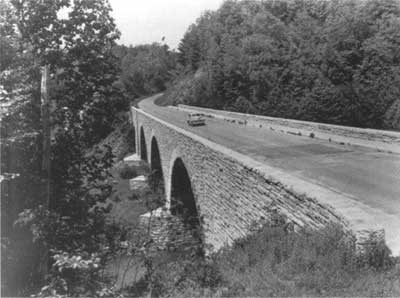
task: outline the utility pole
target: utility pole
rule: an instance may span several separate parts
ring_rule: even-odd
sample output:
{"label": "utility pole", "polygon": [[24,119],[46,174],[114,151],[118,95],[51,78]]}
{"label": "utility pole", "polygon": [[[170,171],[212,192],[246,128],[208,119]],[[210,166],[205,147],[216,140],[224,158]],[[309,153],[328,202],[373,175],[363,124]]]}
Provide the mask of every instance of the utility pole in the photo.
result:
{"label": "utility pole", "polygon": [[42,130],[43,128],[42,137],[43,135],[42,144],[42,169],[43,177],[45,181],[44,185],[45,207],[48,208],[50,207],[50,151],[51,142],[50,141],[50,118],[48,88],[49,69],[49,65],[47,64],[42,68],[41,89],[41,110]]}
{"label": "utility pole", "polygon": [[[50,208],[50,177],[51,173],[50,162],[50,144],[51,146],[50,137],[50,111],[48,89],[49,69],[49,65],[47,64],[42,68],[41,85],[41,111],[42,133],[42,158],[41,169],[43,185],[44,206],[48,211]],[[40,267],[39,271],[43,277],[47,276],[49,263],[48,264],[49,257],[48,250],[49,249],[45,248],[39,252],[40,256]]]}

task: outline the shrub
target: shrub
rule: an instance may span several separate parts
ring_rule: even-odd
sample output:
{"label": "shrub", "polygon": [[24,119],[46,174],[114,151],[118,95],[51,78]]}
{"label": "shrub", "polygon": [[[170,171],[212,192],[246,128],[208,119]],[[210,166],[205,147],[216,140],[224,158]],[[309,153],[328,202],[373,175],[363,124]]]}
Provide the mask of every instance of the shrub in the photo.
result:
{"label": "shrub", "polygon": [[151,273],[140,282],[150,285],[151,294],[156,296],[160,295],[176,297],[216,297],[227,296],[231,297],[254,296],[372,296],[398,296],[400,292],[397,286],[400,270],[394,266],[395,262],[386,246],[374,247],[364,255],[360,256],[356,250],[355,239],[338,226],[330,226],[319,231],[302,229],[296,233],[289,232],[284,225],[273,226],[266,225],[253,234],[236,241],[231,247],[227,247],[206,258],[180,252],[179,255],[166,252],[161,253],[153,258]]}
{"label": "shrub", "polygon": [[[275,296],[327,295],[332,296],[355,295],[368,295],[377,291],[385,291],[392,288],[394,284],[379,284],[377,289],[373,284],[385,277],[398,275],[393,269],[394,260],[390,255],[389,251],[385,245],[372,248],[366,255],[360,256],[355,249],[355,239],[347,234],[339,226],[331,226],[319,231],[313,231],[303,230],[298,233],[287,233],[283,227],[270,227],[266,226],[255,234],[236,242],[232,249],[227,249],[218,255],[217,261],[219,269],[222,275],[223,284],[227,286],[227,292],[222,295],[241,296]],[[359,285],[362,281],[366,272],[370,272],[371,285],[360,289]],[[399,295],[395,291],[389,294]]]}
{"label": "shrub", "polygon": [[133,167],[130,166],[126,164],[120,169],[119,174],[122,179],[130,179],[134,178],[138,176],[137,170]]}
{"label": "shrub", "polygon": [[384,127],[388,129],[391,129],[400,131],[400,99],[396,99],[390,107],[386,112],[384,118]]}

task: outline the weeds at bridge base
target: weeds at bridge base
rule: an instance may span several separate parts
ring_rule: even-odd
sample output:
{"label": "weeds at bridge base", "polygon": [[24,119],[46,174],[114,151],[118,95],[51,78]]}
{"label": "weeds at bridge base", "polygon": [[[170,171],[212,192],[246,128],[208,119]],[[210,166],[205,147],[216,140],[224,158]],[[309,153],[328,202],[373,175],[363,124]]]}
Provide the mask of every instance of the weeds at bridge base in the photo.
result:
{"label": "weeds at bridge base", "polygon": [[[398,296],[400,292],[400,278],[399,260],[393,257],[385,246],[372,249],[361,256],[356,252],[355,244],[340,227],[331,226],[317,232],[303,230],[298,233],[289,233],[282,227],[265,226],[254,234],[243,239],[236,241],[232,247],[227,247],[205,259],[189,252],[183,255],[164,251],[154,258],[152,270],[152,295],[156,297],[170,296],[177,297],[208,297],[279,296],[283,297],[308,295],[321,296]],[[128,290],[138,294],[138,287],[142,288],[149,276],[146,276]],[[140,294],[146,295],[146,290]]]}

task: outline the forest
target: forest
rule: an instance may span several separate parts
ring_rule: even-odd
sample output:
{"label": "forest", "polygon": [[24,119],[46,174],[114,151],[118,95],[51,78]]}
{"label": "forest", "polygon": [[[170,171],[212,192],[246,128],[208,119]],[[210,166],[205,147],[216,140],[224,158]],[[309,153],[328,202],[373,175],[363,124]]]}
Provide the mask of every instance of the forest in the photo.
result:
{"label": "forest", "polygon": [[196,76],[177,82],[178,87],[171,91],[175,100],[201,106],[278,117],[370,128],[400,130],[400,3],[394,0],[374,1],[339,0],[327,1],[308,1],[304,0],[286,1],[251,1],[225,1],[218,10],[205,12],[186,32],[178,48],[178,61],[184,74]]}

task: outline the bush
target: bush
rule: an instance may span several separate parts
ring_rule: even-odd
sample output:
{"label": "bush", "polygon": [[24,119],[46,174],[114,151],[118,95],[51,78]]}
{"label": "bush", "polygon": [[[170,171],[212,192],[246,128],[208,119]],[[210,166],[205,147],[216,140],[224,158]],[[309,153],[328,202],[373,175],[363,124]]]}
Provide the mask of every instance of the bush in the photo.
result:
{"label": "bush", "polygon": [[384,119],[384,125],[386,129],[391,129],[400,131],[400,99],[394,101],[393,104],[392,104],[385,114]]}
{"label": "bush", "polygon": [[166,253],[157,257],[159,264],[154,263],[152,274],[152,294],[176,297],[211,297],[232,296],[236,297],[249,296],[361,296],[382,296],[398,296],[400,292],[396,285],[400,270],[394,266],[396,260],[389,255],[388,250],[385,246],[374,248],[365,255],[360,256],[355,249],[355,239],[349,235],[337,226],[331,226],[319,231],[302,230],[297,233],[290,232],[283,226],[274,226],[266,225],[252,235],[236,241],[232,247],[228,247],[205,259],[181,255],[172,257]]}
{"label": "bush", "polygon": [[130,179],[134,178],[138,176],[137,170],[135,168],[125,164],[121,169],[120,168],[119,174],[122,179]]}
{"label": "bush", "polygon": [[[235,243],[232,249],[224,250],[217,258],[218,267],[222,275],[223,284],[227,286],[227,292],[222,295],[237,296],[287,296],[316,295],[333,296],[358,295],[376,295],[375,293],[386,292],[390,296],[400,294],[399,290],[395,288],[394,283],[378,283],[382,278],[394,280],[399,273],[394,267],[394,258],[391,257],[387,247],[383,245],[372,249],[365,255],[359,255],[355,248],[355,239],[336,226],[331,226],[319,231],[313,231],[303,230],[298,233],[288,233],[281,227],[265,227],[255,234]],[[365,273],[369,273],[368,282],[365,283]],[[364,284],[364,288],[359,288],[360,284]]]}

